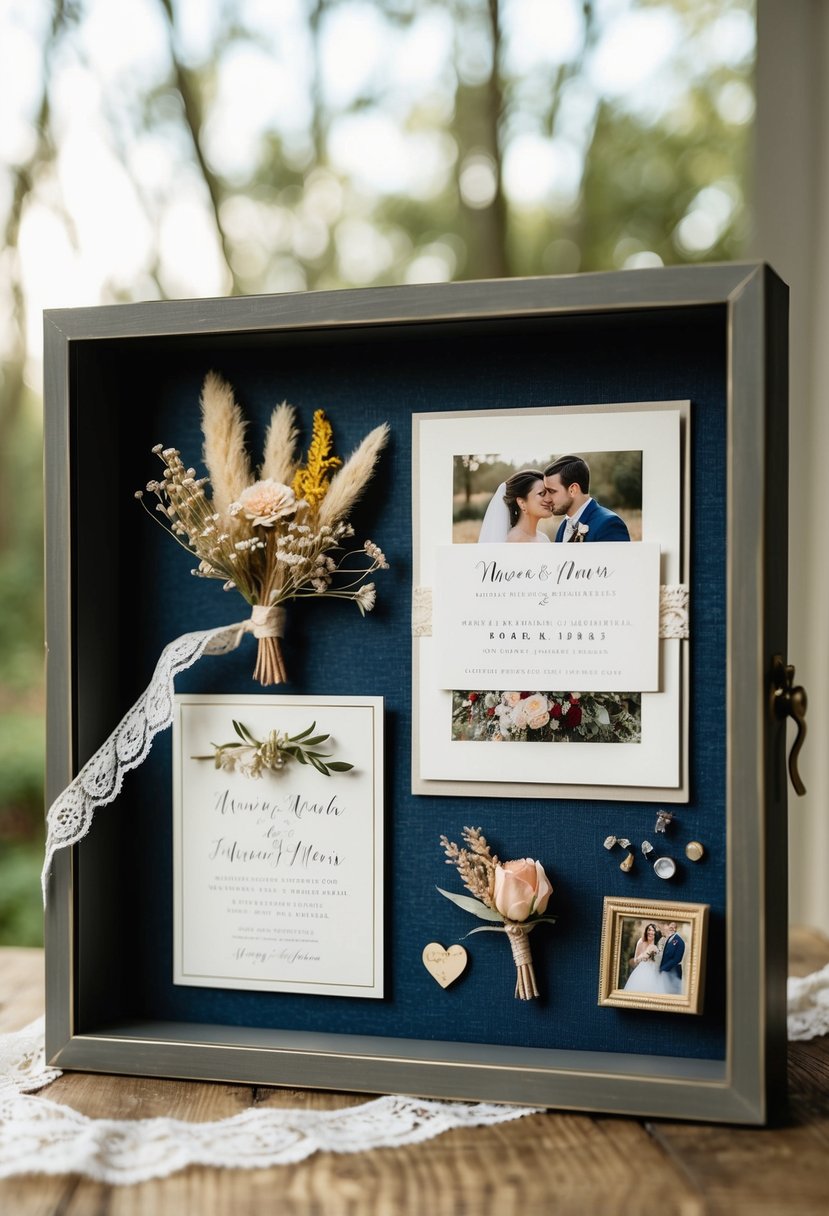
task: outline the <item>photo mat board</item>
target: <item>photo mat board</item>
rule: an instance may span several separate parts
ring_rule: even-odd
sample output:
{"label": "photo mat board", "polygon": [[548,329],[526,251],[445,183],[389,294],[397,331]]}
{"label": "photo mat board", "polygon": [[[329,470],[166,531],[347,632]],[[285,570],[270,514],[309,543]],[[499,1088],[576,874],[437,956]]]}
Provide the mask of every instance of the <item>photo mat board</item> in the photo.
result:
{"label": "photo mat board", "polygon": [[[413,643],[415,710],[412,785],[414,792],[533,798],[545,794],[683,802],[688,798],[688,644],[673,638],[658,642],[658,691],[653,690],[652,674],[604,677],[596,669],[626,666],[630,656],[630,629],[609,629],[609,640],[582,641],[581,621],[619,623],[596,606],[622,601],[596,599],[595,583],[575,581],[571,565],[592,566],[590,555],[598,550],[617,567],[630,566],[626,587],[635,600],[645,548],[658,552],[658,582],[665,585],[689,584],[690,402],[670,401],[589,406],[431,413],[413,418],[413,577],[415,602],[431,591],[431,621]],[[625,545],[480,545],[453,525],[453,501],[458,469],[471,453],[497,453],[488,459],[501,471],[543,467],[562,454],[602,453],[612,466],[614,451],[628,462],[631,452],[640,454],[639,505],[630,549]],[[483,588],[472,572],[483,564],[478,552],[532,566],[532,579]],[[519,720],[522,731],[491,729],[504,721],[521,688],[541,697],[538,731]],[[474,657],[464,688],[446,688],[448,656]],[[576,684],[553,686],[549,668],[567,661]],[[656,646],[653,596],[640,606],[651,626],[644,633]],[[553,622],[555,644],[543,655],[539,628]],[[575,679],[578,663],[590,663],[590,687]],[[510,685],[507,672],[491,669],[498,662],[519,667]],[[569,577],[537,580],[565,563]],[[554,583],[552,607],[535,592]],[[527,746],[529,742],[553,743],[562,740],[576,745],[565,747]],[[590,736],[584,729],[592,712],[600,733]],[[566,609],[553,616],[556,594],[564,594]],[[618,730],[600,730],[614,721],[623,723]],[[482,596],[483,611],[476,611],[474,595]],[[461,662],[452,664],[458,676],[465,674]],[[570,638],[566,655],[558,638]],[[533,642],[521,641],[527,629]],[[579,730],[566,727],[577,718]]]}
{"label": "photo mat board", "polygon": [[[785,942],[771,909],[785,907],[785,810],[773,775],[782,740],[757,728],[766,649],[785,649],[785,603],[781,583],[754,568],[759,551],[785,552],[785,512],[770,514],[764,491],[764,443],[774,448],[776,479],[785,448],[784,289],[765,267],[710,267],[548,280],[61,311],[47,318],[47,469],[52,567],[49,605],[50,791],[54,798],[139,694],[164,642],[190,629],[226,624],[238,610],[200,580],[182,579],[181,556],[137,518],[131,494],[147,478],[147,452],[160,440],[199,453],[197,400],[205,369],[219,367],[237,391],[260,439],[276,397],[296,402],[304,421],[323,403],[345,454],[373,424],[392,422],[392,438],[381,474],[357,521],[393,560],[370,622],[325,609],[289,619],[293,690],[304,696],[386,696],[386,792],[394,813],[386,855],[386,995],[377,1000],[172,985],[171,749],[163,740],[73,854],[57,857],[47,907],[47,1046],[57,1067],[507,1101],[672,1117],[762,1122],[780,1077],[784,1026],[770,992],[784,991]],[[599,785],[555,786],[518,806],[509,782],[481,809],[471,782],[443,783],[440,798],[411,795],[409,746],[417,689],[409,689],[411,413],[502,410],[504,403],[545,414],[574,402],[647,404],[692,400],[693,423],[684,457],[706,489],[706,525],[692,533],[689,569],[696,594],[705,593],[705,626],[693,634],[682,695],[689,708],[688,805],[680,813],[672,846],[703,839],[707,858],[694,869],[681,862],[671,896],[710,904],[711,958],[704,1012],[694,1019],[596,1005],[596,976],[603,894],[656,899],[666,888],[641,861],[629,875],[600,847],[607,830],[639,839],[653,830],[652,792],[632,786],[616,801]],[[480,934],[465,975],[442,994],[419,960],[428,940],[450,944],[468,930],[468,919],[433,891],[448,878],[436,839],[442,831],[455,838],[473,813],[505,857],[536,853],[550,870],[557,922],[532,949],[543,997],[523,1008],[511,998],[515,967],[498,934]],[[251,654],[237,654],[198,664],[180,677],[180,692],[250,694]],[[146,588],[139,631],[126,636],[120,626],[134,606],[136,579],[132,561],[103,585],[99,577],[101,543],[128,547]],[[101,519],[102,493],[113,508]]]}
{"label": "photo mat board", "polygon": [[[384,925],[382,698],[200,695],[177,695],[173,727],[174,901],[174,984],[271,992],[294,992],[380,999],[383,995]],[[310,764],[288,759],[281,770],[250,771],[230,761],[219,767],[210,746],[213,739],[239,747],[236,721],[257,741],[274,731],[296,737],[314,727],[313,736],[330,735],[316,752],[353,765],[351,771],[322,773]]]}

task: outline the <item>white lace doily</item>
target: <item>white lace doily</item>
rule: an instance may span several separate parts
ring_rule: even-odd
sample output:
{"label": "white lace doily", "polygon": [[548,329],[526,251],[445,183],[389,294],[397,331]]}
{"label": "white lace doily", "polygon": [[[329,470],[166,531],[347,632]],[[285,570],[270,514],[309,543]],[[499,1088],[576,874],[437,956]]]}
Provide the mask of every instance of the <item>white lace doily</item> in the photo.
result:
{"label": "white lace doily", "polygon": [[829,1033],[829,963],[824,968],[805,977],[790,977],[788,981],[787,1005],[788,1011],[788,1036],[790,1041],[806,1041]]}
{"label": "white lace doily", "polygon": [[335,1111],[252,1109],[216,1122],[196,1123],[166,1117],[137,1120],[92,1119],[70,1108],[31,1094],[61,1074],[45,1066],[43,1050],[43,1018],[21,1031],[0,1036],[0,1179],[27,1173],[54,1174],[75,1173],[108,1184],[129,1184],[167,1176],[190,1165],[236,1168],[258,1168],[295,1163],[323,1149],[341,1154],[420,1143],[452,1128],[482,1126],[513,1120],[535,1112],[535,1108],[425,1100],[406,1097],[384,1096],[355,1107]]}

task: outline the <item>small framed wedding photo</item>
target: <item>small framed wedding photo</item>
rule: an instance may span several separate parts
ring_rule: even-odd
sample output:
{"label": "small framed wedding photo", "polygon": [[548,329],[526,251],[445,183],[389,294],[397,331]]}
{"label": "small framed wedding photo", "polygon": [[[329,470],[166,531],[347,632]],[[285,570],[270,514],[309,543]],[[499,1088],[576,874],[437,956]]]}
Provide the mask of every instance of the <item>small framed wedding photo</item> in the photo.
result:
{"label": "small framed wedding photo", "polygon": [[709,905],[647,901],[624,898],[606,897],[604,901],[599,980],[599,1005],[694,1014],[702,1012],[704,995],[705,963]]}

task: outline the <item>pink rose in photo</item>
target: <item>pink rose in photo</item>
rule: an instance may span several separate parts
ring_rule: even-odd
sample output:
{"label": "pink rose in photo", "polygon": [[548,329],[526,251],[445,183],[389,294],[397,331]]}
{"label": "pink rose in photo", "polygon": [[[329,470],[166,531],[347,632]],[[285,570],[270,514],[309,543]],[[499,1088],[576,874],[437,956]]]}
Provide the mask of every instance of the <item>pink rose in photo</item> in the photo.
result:
{"label": "pink rose in photo", "polygon": [[521,697],[520,692],[502,692],[502,700],[504,704],[510,707],[514,707],[519,704]]}
{"label": "pink rose in photo", "polygon": [[494,900],[496,910],[508,920],[519,922],[526,921],[531,915],[544,913],[553,889],[540,862],[528,858],[500,863],[495,869]]}

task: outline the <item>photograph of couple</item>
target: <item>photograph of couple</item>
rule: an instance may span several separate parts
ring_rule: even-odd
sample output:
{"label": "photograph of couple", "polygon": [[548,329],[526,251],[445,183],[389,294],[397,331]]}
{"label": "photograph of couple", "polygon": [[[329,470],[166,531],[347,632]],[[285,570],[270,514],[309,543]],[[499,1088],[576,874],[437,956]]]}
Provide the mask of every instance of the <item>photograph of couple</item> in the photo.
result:
{"label": "photograph of couple", "polygon": [[683,975],[683,962],[691,925],[673,920],[666,922],[644,921],[637,919],[624,919],[622,923],[620,970],[618,987],[626,993],[637,993],[661,996],[683,996],[687,988]]}
{"label": "photograph of couple", "polygon": [[542,462],[519,462],[519,467],[504,458],[493,456],[456,456],[454,493],[453,536],[454,543],[560,543],[621,542],[641,539],[642,452],[605,452],[558,456]]}
{"label": "photograph of couple", "polygon": [[604,902],[599,983],[599,1005],[621,1008],[651,1009],[686,1014],[699,1014],[703,1009],[709,905],[693,903],[670,903],[605,896]]}

